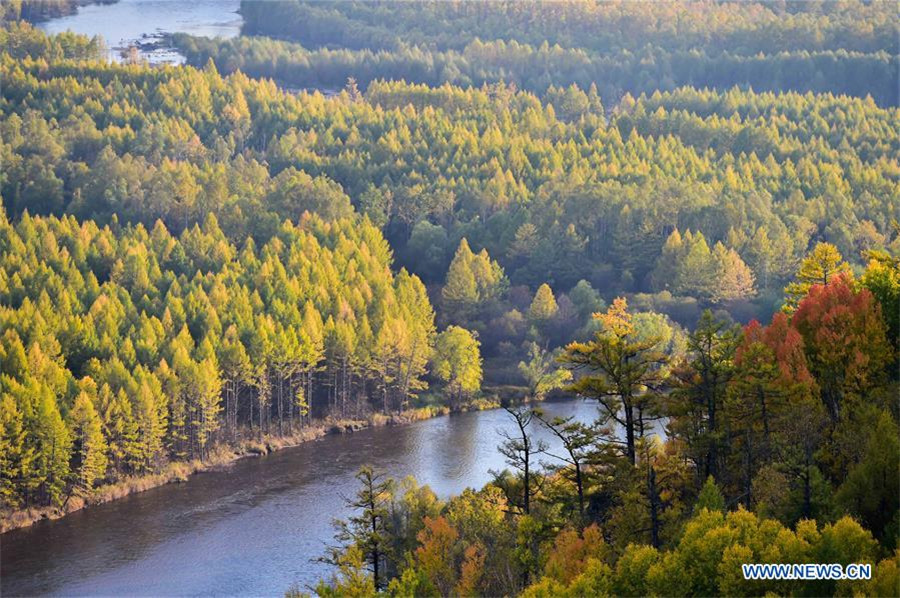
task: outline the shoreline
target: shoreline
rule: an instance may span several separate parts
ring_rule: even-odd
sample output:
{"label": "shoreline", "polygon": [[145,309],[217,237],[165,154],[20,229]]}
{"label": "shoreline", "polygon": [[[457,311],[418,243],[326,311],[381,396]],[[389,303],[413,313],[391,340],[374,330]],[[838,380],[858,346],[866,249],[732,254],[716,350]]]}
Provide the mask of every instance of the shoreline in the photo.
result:
{"label": "shoreline", "polygon": [[159,472],[136,476],[129,476],[114,483],[98,487],[89,495],[84,497],[72,495],[60,506],[33,507],[12,511],[4,510],[0,516],[0,534],[27,527],[44,520],[56,520],[83,509],[109,502],[171,483],[187,483],[191,475],[225,467],[241,459],[264,456],[285,449],[293,447],[331,435],[351,433],[371,428],[408,425],[412,423],[450,414],[499,408],[499,403],[492,401],[478,401],[454,411],[446,406],[430,406],[413,408],[391,415],[376,413],[365,419],[318,420],[314,423],[299,430],[295,434],[283,436],[267,435],[260,439],[253,438],[243,439],[233,446],[221,444],[212,449],[207,460],[178,461],[169,463]]}

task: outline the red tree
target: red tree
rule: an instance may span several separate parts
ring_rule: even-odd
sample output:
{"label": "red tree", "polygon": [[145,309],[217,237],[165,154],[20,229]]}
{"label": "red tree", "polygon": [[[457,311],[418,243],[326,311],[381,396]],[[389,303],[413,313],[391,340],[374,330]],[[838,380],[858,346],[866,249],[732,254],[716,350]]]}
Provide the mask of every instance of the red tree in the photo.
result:
{"label": "red tree", "polygon": [[832,419],[837,421],[844,398],[848,396],[861,397],[880,383],[885,375],[885,369],[891,358],[891,348],[887,341],[885,325],[877,302],[868,290],[855,291],[849,274],[842,274],[828,285],[814,285],[800,304],[790,323],[802,338],[809,368],[819,385],[824,403]]}

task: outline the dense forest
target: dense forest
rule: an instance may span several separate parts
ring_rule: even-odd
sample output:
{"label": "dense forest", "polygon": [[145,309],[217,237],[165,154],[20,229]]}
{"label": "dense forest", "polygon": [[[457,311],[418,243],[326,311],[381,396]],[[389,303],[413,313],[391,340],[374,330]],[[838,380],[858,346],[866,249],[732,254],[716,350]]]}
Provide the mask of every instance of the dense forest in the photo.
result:
{"label": "dense forest", "polygon": [[[293,438],[313,428],[502,404],[520,432],[496,438],[509,467],[486,486],[443,501],[413,480],[397,482],[364,468],[352,518],[338,524],[337,543],[325,557],[337,569],[314,590],[321,595],[630,595],[897,594],[900,590],[900,260],[900,54],[896,5],[888,2],[656,3],[606,2],[241,2],[242,36],[229,40],[173,35],[189,66],[149,66],[134,52],[124,64],[107,63],[104,40],[67,33],[48,37],[29,23],[74,10],[75,2],[23,0],[0,8],[0,488],[4,519],[14,510],[56,507],[181,463],[212,463],[218,451]],[[742,579],[739,564],[749,562],[873,563],[872,581],[753,582]],[[548,419],[536,403],[563,395],[597,403],[596,422]],[[537,426],[547,427],[564,448],[554,454],[532,437]]]}
{"label": "dense forest", "polygon": [[[517,434],[507,434],[499,447],[509,466],[487,486],[444,501],[411,479],[398,483],[365,468],[359,472],[360,492],[348,502],[357,514],[338,525],[337,544],[326,557],[339,569],[315,589],[321,596],[419,596],[520,595],[524,596],[769,595],[896,595],[900,585],[900,431],[898,427],[897,317],[900,313],[900,260],[875,251],[864,274],[856,280],[835,257],[834,247],[821,244],[803,262],[793,287],[797,304],[763,325],[755,320],[740,328],[705,312],[678,355],[664,337],[647,333],[622,297],[605,311],[594,315],[599,327],[589,341],[568,343],[559,361],[577,376],[567,389],[599,405],[598,420],[587,423],[568,418],[546,419],[534,405],[508,406]],[[742,577],[741,563],[872,563],[872,580],[754,581]],[[563,441],[557,454],[533,437],[536,426],[546,426]],[[663,434],[654,422],[665,421]]]}
{"label": "dense forest", "polygon": [[879,104],[897,106],[898,44],[894,7],[889,2],[689,3],[583,2],[366,2],[342,1],[324,3],[290,0],[262,3],[244,0],[241,7],[244,35],[229,41],[177,36],[176,42],[193,64],[202,66],[209,57],[226,73],[239,69],[253,76],[271,77],[295,87],[341,88],[348,76],[365,86],[376,79],[394,79],[433,85],[448,83],[465,86],[504,82],[542,95],[550,86],[588,88],[593,82],[605,100],[616,100],[623,95],[671,91],[683,85],[726,91],[735,85],[760,91],[793,91],[872,96]]}

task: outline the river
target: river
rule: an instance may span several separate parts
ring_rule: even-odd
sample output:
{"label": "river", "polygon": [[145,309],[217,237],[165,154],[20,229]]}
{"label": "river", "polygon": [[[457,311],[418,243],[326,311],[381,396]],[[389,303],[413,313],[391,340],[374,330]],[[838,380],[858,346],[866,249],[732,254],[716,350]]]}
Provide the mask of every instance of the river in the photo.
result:
{"label": "river", "polygon": [[92,4],[80,7],[76,14],[49,20],[38,25],[44,31],[51,34],[70,31],[92,37],[98,35],[102,36],[109,48],[109,59],[115,61],[121,61],[121,51],[133,45],[149,44],[147,48],[140,51],[141,56],[151,63],[183,64],[185,57],[170,47],[148,47],[160,42],[164,34],[181,32],[199,36],[231,38],[239,35],[242,19],[238,11],[241,0],[119,0],[112,4]]}
{"label": "river", "polygon": [[[163,486],[0,536],[0,574],[3,595],[125,596],[280,595],[294,582],[303,587],[329,574],[329,566],[312,560],[322,555],[324,546],[333,539],[332,518],[348,515],[341,498],[356,492],[355,474],[364,463],[397,478],[413,475],[443,498],[458,493],[467,487],[482,487],[490,478],[488,470],[506,467],[497,449],[499,428],[512,430],[511,418],[503,409],[444,416],[403,426],[369,429],[351,434],[330,436],[263,457],[239,460],[224,470],[196,474],[186,483]],[[573,416],[587,422],[597,417],[596,403],[572,401],[543,404],[547,416]],[[535,423],[534,434],[558,450],[559,445],[548,431]]]}

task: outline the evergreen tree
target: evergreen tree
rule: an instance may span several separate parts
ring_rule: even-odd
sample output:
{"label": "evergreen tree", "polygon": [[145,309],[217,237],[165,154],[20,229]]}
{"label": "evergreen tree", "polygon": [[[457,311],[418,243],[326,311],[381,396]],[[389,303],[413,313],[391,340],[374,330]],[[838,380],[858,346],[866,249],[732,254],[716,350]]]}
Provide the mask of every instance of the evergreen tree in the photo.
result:
{"label": "evergreen tree", "polygon": [[366,466],[361,468],[356,477],[360,485],[355,497],[347,501],[347,506],[354,509],[354,515],[350,516],[347,521],[336,521],[336,538],[343,547],[332,548],[327,561],[336,565],[347,564],[348,554],[351,558],[354,550],[359,551],[372,575],[372,582],[376,592],[387,587],[387,567],[394,556],[390,552],[390,535],[392,531],[388,529],[389,513],[389,501],[393,486],[393,482],[374,472],[371,467]]}
{"label": "evergreen tree", "polygon": [[734,357],[740,338],[738,330],[721,320],[716,319],[709,310],[705,310],[696,328],[688,337],[689,360],[676,373],[680,384],[669,398],[670,428],[672,434],[685,440],[690,449],[690,455],[702,479],[709,476],[715,477],[720,474],[725,425],[723,412],[727,386],[734,373]]}
{"label": "evergreen tree", "polygon": [[707,509],[711,511],[726,512],[726,507],[725,500],[714,479],[712,476],[708,476],[701,489],[694,507],[697,513],[702,509]]}

